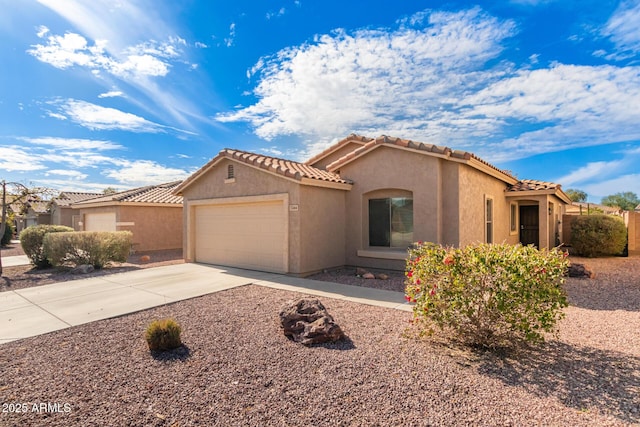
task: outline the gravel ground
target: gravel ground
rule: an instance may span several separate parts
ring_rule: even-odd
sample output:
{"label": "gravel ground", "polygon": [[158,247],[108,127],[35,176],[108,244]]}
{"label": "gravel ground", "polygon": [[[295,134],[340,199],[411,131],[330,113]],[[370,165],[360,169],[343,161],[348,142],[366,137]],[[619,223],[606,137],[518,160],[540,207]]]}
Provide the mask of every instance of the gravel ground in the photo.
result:
{"label": "gravel ground", "polygon": [[[472,352],[415,338],[415,331],[408,329],[410,313],[325,298],[320,298],[348,336],[347,342],[308,348],[285,339],[276,316],[281,305],[300,294],[250,285],[141,312],[1,345],[0,361],[3,371],[0,380],[0,425],[21,426],[129,425],[133,426],[250,425],[333,426],[388,425],[499,425],[592,426],[640,424],[640,259],[615,258],[585,261],[596,271],[597,279],[568,279],[567,287],[570,302],[558,336],[541,349],[499,356]],[[144,329],[151,320],[172,316],[182,325],[185,347],[164,355],[150,355],[143,338]],[[16,403],[27,412],[15,413]]]}

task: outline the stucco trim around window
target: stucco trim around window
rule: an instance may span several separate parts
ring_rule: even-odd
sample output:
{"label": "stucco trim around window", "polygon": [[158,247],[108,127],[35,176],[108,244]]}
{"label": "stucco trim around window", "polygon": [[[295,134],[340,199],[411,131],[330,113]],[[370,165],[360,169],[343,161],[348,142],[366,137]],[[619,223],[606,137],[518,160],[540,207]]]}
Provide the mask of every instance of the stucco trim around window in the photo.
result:
{"label": "stucco trim around window", "polygon": [[514,202],[510,202],[510,235],[519,235],[519,210],[518,203]]}
{"label": "stucco trim around window", "polygon": [[369,249],[371,250],[358,250],[356,254],[360,257],[375,258],[381,259],[398,260],[404,260],[407,258],[407,254],[406,250],[395,250],[391,249],[381,250]]}
{"label": "stucco trim around window", "polygon": [[484,195],[484,225],[485,223],[484,232],[485,242],[490,244],[494,242],[494,234],[495,236],[494,227],[495,212],[494,207],[494,198],[490,195]]}

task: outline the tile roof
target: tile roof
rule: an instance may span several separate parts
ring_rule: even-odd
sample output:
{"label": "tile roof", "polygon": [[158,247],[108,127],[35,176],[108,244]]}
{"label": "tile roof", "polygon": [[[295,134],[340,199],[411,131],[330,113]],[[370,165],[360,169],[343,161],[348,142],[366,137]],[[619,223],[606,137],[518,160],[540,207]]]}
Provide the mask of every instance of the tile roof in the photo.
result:
{"label": "tile roof", "polygon": [[368,137],[352,133],[347,137],[332,145],[320,153],[314,156],[308,160],[303,163],[310,165],[314,163],[335,151],[344,146],[350,143],[355,142],[363,145],[373,140],[373,138]]}
{"label": "tile roof", "polygon": [[341,178],[338,174],[317,168],[301,163],[289,160],[266,156],[244,151],[232,149],[223,149],[220,153],[220,155],[279,174],[280,175],[298,180],[305,178],[344,184],[351,184],[351,181]]}
{"label": "tile roof", "polygon": [[[459,150],[454,150],[448,147],[425,143],[383,135],[374,139],[369,138],[367,142],[361,147],[351,152],[337,160],[327,166],[327,170],[336,170],[345,163],[378,146],[385,145],[392,145],[445,156],[465,160],[473,159],[511,178],[515,179],[508,170],[502,170],[487,162],[472,153]],[[334,151],[336,146],[335,145],[324,151]],[[364,141],[363,137],[352,135],[351,138],[360,138]],[[344,140],[337,144],[343,143]]]}
{"label": "tile roof", "polygon": [[175,181],[168,183],[142,187],[94,198],[74,203],[75,206],[79,206],[99,203],[102,204],[108,204],[109,202],[128,203],[146,203],[169,204],[175,205],[184,203],[182,197],[171,193],[183,181]]}
{"label": "tile roof", "polygon": [[41,214],[50,212],[49,211],[49,202],[45,201],[30,201],[32,202],[28,202],[29,209],[36,213]]}
{"label": "tile roof", "polygon": [[525,179],[526,180],[521,180],[517,183],[513,185],[509,186],[508,191],[514,192],[515,191],[528,191],[551,190],[556,190],[562,188],[559,184],[548,182],[541,181],[537,180],[533,180]]}
{"label": "tile roof", "polygon": [[102,196],[104,195],[101,193],[95,193],[73,192],[65,192],[67,191],[59,193],[61,194],[57,197],[52,199],[52,202],[60,206],[68,206],[74,203]]}

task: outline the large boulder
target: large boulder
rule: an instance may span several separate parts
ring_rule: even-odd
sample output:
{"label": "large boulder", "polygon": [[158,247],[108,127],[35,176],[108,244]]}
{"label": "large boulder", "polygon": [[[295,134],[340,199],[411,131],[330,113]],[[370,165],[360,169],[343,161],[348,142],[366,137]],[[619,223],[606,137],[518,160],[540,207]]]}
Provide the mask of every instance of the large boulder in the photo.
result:
{"label": "large boulder", "polygon": [[567,275],[570,277],[583,278],[594,278],[595,274],[591,268],[584,264],[576,263],[571,263],[567,271]]}
{"label": "large boulder", "polygon": [[311,345],[319,343],[334,342],[345,338],[344,334],[340,327],[334,321],[332,317],[320,301],[315,298],[303,298],[299,300],[287,302],[281,310],[279,314],[280,319],[285,335],[294,341],[307,345]]}

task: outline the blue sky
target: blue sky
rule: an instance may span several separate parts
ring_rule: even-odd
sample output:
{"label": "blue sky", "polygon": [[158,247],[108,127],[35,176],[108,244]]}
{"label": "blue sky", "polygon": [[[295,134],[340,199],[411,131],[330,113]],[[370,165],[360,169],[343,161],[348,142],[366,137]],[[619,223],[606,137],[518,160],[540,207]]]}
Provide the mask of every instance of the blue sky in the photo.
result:
{"label": "blue sky", "polygon": [[100,191],[108,186],[122,189],[183,179],[227,146],[302,161],[353,132],[372,137],[386,134],[470,151],[519,177],[551,181],[586,191],[591,202],[618,191],[640,191],[640,1],[577,0],[447,1],[231,1],[203,0],[173,1],[147,0],[0,0],[3,12],[0,16],[0,178],[73,191]]}

